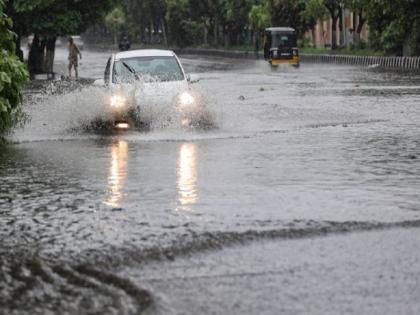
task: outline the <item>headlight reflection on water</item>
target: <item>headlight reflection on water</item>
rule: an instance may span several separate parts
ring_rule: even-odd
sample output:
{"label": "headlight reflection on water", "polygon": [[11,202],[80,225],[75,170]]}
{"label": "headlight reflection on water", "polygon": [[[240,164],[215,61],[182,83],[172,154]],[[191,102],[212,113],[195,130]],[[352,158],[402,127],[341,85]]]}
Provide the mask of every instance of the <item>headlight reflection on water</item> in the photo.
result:
{"label": "headlight reflection on water", "polygon": [[[197,172],[197,155],[196,144],[192,143],[185,143],[180,146],[177,165],[177,192],[178,205],[176,209],[179,211],[192,211],[192,205],[198,202],[199,198],[197,186],[198,175]],[[111,159],[108,178],[108,191],[106,199],[104,203],[109,206],[114,207],[119,207],[121,201],[124,196],[123,189],[127,175],[128,161],[128,143],[125,141],[119,141],[111,145]]]}
{"label": "headlight reflection on water", "polygon": [[123,196],[122,190],[127,174],[128,143],[125,141],[118,141],[117,143],[113,143],[111,149],[111,161],[109,170],[108,183],[108,191],[107,198],[104,203],[112,207],[118,207],[121,200]]}
{"label": "headlight reflection on water", "polygon": [[191,211],[191,205],[195,204],[199,199],[197,188],[197,173],[196,150],[196,145],[192,143],[185,143],[180,147],[178,159],[177,177],[178,199],[179,205],[176,210]]}
{"label": "headlight reflection on water", "polygon": [[[179,150],[177,166],[177,193],[178,205],[176,210],[181,211],[192,211],[192,206],[198,202],[199,198],[197,184],[198,179],[197,168],[197,153],[196,144],[192,143],[185,143],[180,146]],[[105,204],[112,207],[119,207],[121,201],[124,196],[123,190],[127,176],[128,160],[128,143],[125,141],[119,141],[111,145],[111,158],[108,179],[108,189]]]}

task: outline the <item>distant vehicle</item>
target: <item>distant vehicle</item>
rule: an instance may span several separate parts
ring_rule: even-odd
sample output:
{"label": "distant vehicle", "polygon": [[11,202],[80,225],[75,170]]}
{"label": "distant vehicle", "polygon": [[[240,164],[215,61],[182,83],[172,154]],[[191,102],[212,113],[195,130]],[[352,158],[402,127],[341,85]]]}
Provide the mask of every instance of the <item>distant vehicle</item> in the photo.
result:
{"label": "distant vehicle", "polygon": [[122,51],[126,51],[130,50],[131,44],[127,36],[125,36],[120,40],[119,45],[119,50]]}
{"label": "distant vehicle", "polygon": [[63,46],[63,42],[62,42],[61,38],[57,38],[55,44],[56,47],[62,47]]}
{"label": "distant vehicle", "polygon": [[[136,50],[121,52],[111,55],[107,63],[104,75],[104,79],[96,80],[93,85],[101,86],[106,85],[112,93],[109,100],[109,105],[113,113],[114,127],[120,129],[126,129],[134,126],[141,127],[142,123],[141,110],[140,105],[145,103],[158,104],[169,104],[169,107],[179,112],[182,118],[182,125],[186,126],[190,126],[193,122],[197,122],[197,115],[199,115],[199,105],[195,97],[190,90],[189,84],[200,81],[198,76],[190,75],[186,75],[184,70],[177,56],[173,51],[163,50],[144,49],[146,50]],[[137,82],[141,83],[141,88],[137,88]],[[134,99],[129,99],[128,95],[134,96]],[[135,120],[133,117],[140,118]],[[133,102],[136,104],[129,104]]]}
{"label": "distant vehicle", "polygon": [[29,51],[30,49],[31,48],[34,37],[34,35],[29,35],[27,38],[27,47]]}
{"label": "distant vehicle", "polygon": [[83,50],[84,48],[84,43],[80,36],[78,35],[72,35],[73,41],[80,50]]}
{"label": "distant vehicle", "polygon": [[270,27],[265,30],[264,43],[264,58],[273,66],[277,66],[283,64],[289,64],[294,66],[299,67],[300,63],[299,51],[297,45],[297,41],[296,32],[293,28],[287,27]]}

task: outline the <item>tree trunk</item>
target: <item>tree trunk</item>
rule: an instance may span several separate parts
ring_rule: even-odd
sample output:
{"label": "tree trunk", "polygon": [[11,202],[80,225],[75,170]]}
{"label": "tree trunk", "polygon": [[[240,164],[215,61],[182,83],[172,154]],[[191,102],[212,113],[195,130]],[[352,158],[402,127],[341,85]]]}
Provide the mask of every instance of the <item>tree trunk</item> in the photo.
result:
{"label": "tree trunk", "polygon": [[338,16],[334,16],[332,19],[332,50],[337,49],[337,26]]}
{"label": "tree trunk", "polygon": [[35,78],[35,74],[38,74],[43,72],[43,47],[40,42],[39,34],[35,34],[33,38],[32,42],[30,45],[30,47],[28,59],[28,66],[31,80]]}
{"label": "tree trunk", "polygon": [[207,46],[208,44],[208,29],[207,25],[204,24],[203,31],[203,37],[204,45]]}
{"label": "tree trunk", "polygon": [[165,21],[163,17],[161,20],[161,24],[163,36],[164,43],[165,47],[168,47],[167,29],[167,26]]}
{"label": "tree trunk", "polygon": [[39,67],[40,68],[42,73],[45,73],[45,55],[46,41],[44,38],[41,42],[40,48],[40,52]]}
{"label": "tree trunk", "polygon": [[46,42],[46,46],[45,65],[45,71],[48,75],[49,77],[51,74],[52,78],[54,76],[54,72],[53,68],[55,55],[55,47],[56,37],[55,37],[48,39]]}
{"label": "tree trunk", "polygon": [[361,33],[363,29],[363,27],[366,21],[367,20],[363,18],[362,13],[359,13],[358,18],[359,19],[357,29],[357,33]]}
{"label": "tree trunk", "polygon": [[218,25],[218,21],[217,17],[215,17],[214,24],[214,45],[218,45],[219,38],[218,34],[219,32]]}
{"label": "tree trunk", "polygon": [[337,6],[333,4],[332,4],[327,5],[326,3],[326,7],[330,14],[332,21],[331,29],[332,31],[332,39],[331,48],[333,49],[337,49],[337,38],[336,34],[337,30],[337,22],[340,15],[340,8]]}
{"label": "tree trunk", "polygon": [[322,42],[322,46],[320,46],[324,48],[325,46],[325,32],[324,25],[324,21],[321,21],[320,25],[321,25]]}
{"label": "tree trunk", "polygon": [[230,32],[228,26],[224,25],[223,28],[223,45],[226,47],[230,45]]}
{"label": "tree trunk", "polygon": [[313,27],[311,33],[312,31],[312,36],[313,46],[315,49],[317,45],[316,36],[316,31],[315,27]]}
{"label": "tree trunk", "polygon": [[356,45],[359,45],[361,40],[361,33],[363,29],[363,27],[366,21],[367,20],[363,18],[362,12],[361,11],[358,15],[358,23],[356,32],[356,36],[355,41]]}
{"label": "tree trunk", "polygon": [[357,38],[357,25],[356,16],[356,12],[353,12],[353,13],[352,30],[353,28],[352,34],[353,44],[357,46],[358,45]]}
{"label": "tree trunk", "polygon": [[113,35],[114,47],[118,47],[118,40],[117,35],[117,31],[116,29],[112,32],[114,33]]}
{"label": "tree trunk", "polygon": [[410,38],[410,36],[411,35],[407,34],[404,39],[402,50],[402,54],[404,57],[411,56]]}
{"label": "tree trunk", "polygon": [[343,28],[344,21],[344,17],[343,10],[340,10],[339,17],[338,15],[339,31],[339,46],[342,47],[344,46],[344,27]]}
{"label": "tree trunk", "polygon": [[152,22],[150,21],[148,29],[149,31],[148,38],[149,36],[148,40],[148,44],[151,44],[152,42],[152,33],[153,31],[152,26]]}

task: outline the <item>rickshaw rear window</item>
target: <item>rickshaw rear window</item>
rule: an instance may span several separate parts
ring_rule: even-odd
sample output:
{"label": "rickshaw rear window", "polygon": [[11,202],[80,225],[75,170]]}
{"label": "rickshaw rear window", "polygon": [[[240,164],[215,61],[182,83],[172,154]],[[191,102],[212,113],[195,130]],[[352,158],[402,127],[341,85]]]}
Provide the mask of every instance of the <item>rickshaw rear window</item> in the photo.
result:
{"label": "rickshaw rear window", "polygon": [[296,47],[297,45],[296,35],[294,34],[274,34],[276,33],[272,34],[272,47]]}

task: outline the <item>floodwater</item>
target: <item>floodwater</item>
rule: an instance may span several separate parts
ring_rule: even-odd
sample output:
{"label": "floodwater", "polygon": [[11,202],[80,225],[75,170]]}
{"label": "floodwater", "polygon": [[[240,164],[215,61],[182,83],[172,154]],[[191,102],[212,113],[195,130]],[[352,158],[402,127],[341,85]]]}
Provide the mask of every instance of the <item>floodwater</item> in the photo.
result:
{"label": "floodwater", "polygon": [[[183,56],[182,61],[187,71],[200,74],[201,81],[192,88],[202,96],[202,106],[212,116],[213,129],[185,129],[182,125],[166,124],[168,112],[150,109],[151,130],[122,132],[104,135],[85,131],[83,126],[103,111],[107,91],[90,86],[61,93],[53,83],[41,92],[29,90],[24,106],[29,122],[9,136],[11,144],[0,147],[0,314],[359,314],[418,314],[420,310],[420,211],[420,74],[323,64],[302,64],[301,69],[287,68],[270,69],[264,61],[236,60]],[[85,51],[80,70],[81,76],[100,79],[108,54]],[[65,53],[58,51],[58,60],[65,60]]]}

